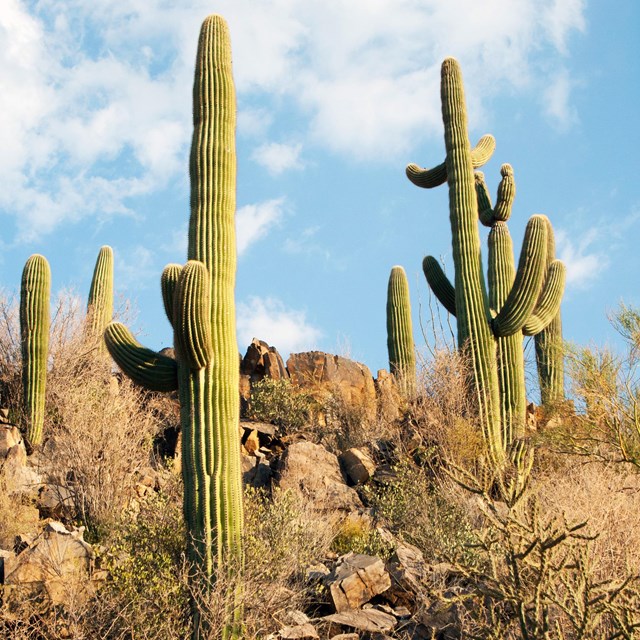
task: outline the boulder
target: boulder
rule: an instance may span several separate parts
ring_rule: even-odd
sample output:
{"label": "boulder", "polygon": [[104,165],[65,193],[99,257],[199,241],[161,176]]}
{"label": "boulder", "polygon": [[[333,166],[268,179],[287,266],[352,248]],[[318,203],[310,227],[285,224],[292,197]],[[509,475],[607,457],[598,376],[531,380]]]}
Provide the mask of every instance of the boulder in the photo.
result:
{"label": "boulder", "polygon": [[60,522],[49,522],[42,533],[29,541],[12,557],[4,558],[3,593],[3,604],[10,610],[18,610],[22,603],[30,599],[40,602],[46,607],[53,605],[68,605],[90,595],[94,591],[91,587],[91,578],[94,567],[95,555],[90,545],[82,539],[82,530],[69,531]]}
{"label": "boulder", "polygon": [[375,596],[386,591],[391,585],[391,579],[384,566],[384,562],[378,557],[351,552],[339,558],[335,570],[324,580],[329,589],[336,611],[340,612],[355,609],[368,602]]}
{"label": "boulder", "polygon": [[365,365],[346,358],[317,351],[296,353],[291,355],[287,361],[287,369],[293,383],[308,390],[317,399],[321,401],[331,394],[336,393],[347,405],[364,408],[372,417],[376,413],[376,393],[372,375],[370,371]]}
{"label": "boulder", "polygon": [[257,382],[267,377],[277,380],[288,378],[289,376],[283,360],[275,347],[271,347],[265,342],[254,337],[240,365],[240,372],[242,376],[247,376],[252,383]]}
{"label": "boulder", "polygon": [[23,441],[22,436],[19,430],[16,426],[10,424],[0,423],[0,461],[6,457],[10,449],[22,443]]}
{"label": "boulder", "polygon": [[371,608],[370,609],[354,610],[349,610],[325,616],[323,620],[360,630],[375,633],[382,633],[393,630],[396,625],[396,618],[393,616],[378,610]]}
{"label": "boulder", "polygon": [[292,490],[299,494],[303,500],[309,502],[312,508],[328,512],[349,512],[361,509],[363,505],[356,491],[347,485],[341,471],[337,457],[319,445],[306,441],[299,441],[286,448],[277,464],[275,477],[276,485],[283,490]]}
{"label": "boulder", "polygon": [[350,482],[354,485],[360,485],[366,483],[373,475],[376,469],[376,465],[369,455],[361,449],[354,447],[340,454],[339,461],[345,474]]}

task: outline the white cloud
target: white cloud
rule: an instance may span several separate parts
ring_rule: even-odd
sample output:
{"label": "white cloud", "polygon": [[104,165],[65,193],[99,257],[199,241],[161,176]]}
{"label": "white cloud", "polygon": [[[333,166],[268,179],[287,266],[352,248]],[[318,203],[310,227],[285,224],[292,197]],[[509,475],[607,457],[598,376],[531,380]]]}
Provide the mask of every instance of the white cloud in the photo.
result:
{"label": "white cloud", "polygon": [[304,311],[289,309],[278,299],[269,297],[265,299],[257,297],[250,297],[247,301],[240,303],[237,307],[237,328],[239,344],[241,349],[249,345],[254,337],[265,341],[270,345],[276,347],[282,356],[286,359],[290,353],[317,349],[322,332],[308,322]]}
{"label": "white cloud", "polygon": [[592,246],[598,237],[598,229],[592,229],[581,236],[569,236],[564,230],[557,230],[556,235],[557,257],[565,263],[567,277],[566,281],[567,287],[582,289],[588,288],[601,274],[608,265],[608,260],[605,254],[596,250]]}
{"label": "white cloud", "polygon": [[562,69],[554,75],[544,93],[544,103],[546,112],[561,129],[566,129],[572,124],[577,121],[577,113],[575,109],[571,104],[571,95],[572,83],[567,71]]}
{"label": "white cloud", "polygon": [[278,175],[291,168],[302,168],[299,158],[302,148],[302,144],[296,144],[266,143],[257,148],[252,155],[252,159],[262,166],[266,168],[269,173],[274,176]]}
{"label": "white cloud", "polygon": [[[456,55],[464,66],[471,117],[482,114],[483,100],[513,86],[542,94],[550,62],[566,52],[569,34],[585,30],[584,0],[521,0],[517,2],[464,0],[354,0],[350,2],[301,0],[219,0],[214,8],[229,20],[234,54],[234,70],[240,101],[240,131],[245,135],[264,136],[281,111],[296,115],[297,145],[266,145],[259,156],[274,173],[294,166],[306,141],[352,158],[391,158],[414,147],[422,138],[441,132],[437,87],[440,62],[445,55]],[[14,216],[23,239],[49,232],[61,224],[98,213],[106,218],[130,210],[132,197],[155,192],[185,170],[190,128],[192,70],[199,24],[212,5],[204,0],[189,0],[170,6],[163,0],[42,1],[35,3],[5,0],[0,11],[0,137],[4,143],[0,161],[0,212]],[[560,74],[544,100],[550,99],[549,113],[568,124],[572,121],[568,79]],[[106,203],[89,196],[96,181],[104,181],[101,190],[109,194]],[[114,169],[121,172],[116,183]]]}
{"label": "white cloud", "polygon": [[242,255],[248,248],[252,244],[267,234],[270,228],[279,223],[284,214],[284,198],[279,198],[256,204],[246,205],[237,210],[236,217],[237,250],[239,255]]}

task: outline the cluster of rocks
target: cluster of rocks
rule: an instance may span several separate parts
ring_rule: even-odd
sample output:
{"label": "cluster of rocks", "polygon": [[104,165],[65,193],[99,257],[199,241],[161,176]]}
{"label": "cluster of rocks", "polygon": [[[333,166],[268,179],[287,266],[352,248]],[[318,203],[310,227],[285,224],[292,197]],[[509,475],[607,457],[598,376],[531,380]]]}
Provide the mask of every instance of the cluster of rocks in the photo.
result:
{"label": "cluster of rocks", "polygon": [[[388,532],[379,530],[394,555],[387,561],[375,556],[350,553],[329,559],[307,570],[307,580],[329,599],[314,609],[314,618],[301,611],[290,610],[282,620],[282,629],[271,638],[396,638],[439,638],[443,640],[457,637],[456,605],[426,596],[433,591],[433,576],[439,574],[439,584],[446,584],[453,572],[428,565],[419,550],[396,539]],[[46,520],[40,522],[36,532],[17,536],[12,546],[0,544],[0,584],[4,585],[2,606],[8,611],[19,609],[18,603],[35,600],[58,605],[91,595],[106,575],[97,567],[93,549],[82,539],[82,530],[67,529],[57,518],[70,523],[73,511],[73,487],[46,484],[47,470],[38,465],[38,456],[28,456],[19,430],[9,423],[7,411],[0,411],[0,470],[7,484],[6,490]],[[241,424],[242,459],[245,484],[293,491],[306,506],[334,524],[347,518],[370,518],[359,491],[367,482],[389,481],[390,464],[377,464],[368,450],[352,447],[336,454],[305,438],[303,434],[284,436],[274,424],[242,419]],[[378,410],[380,395],[396,393],[392,378],[380,371],[375,382],[367,367],[342,357],[318,352],[292,354],[285,363],[275,348],[255,339],[241,360],[241,397],[248,401],[252,385],[266,377],[278,380],[287,379],[322,401],[329,393],[341,397],[345,404],[368,408],[372,415]],[[152,471],[135,485],[138,499],[158,489]]]}

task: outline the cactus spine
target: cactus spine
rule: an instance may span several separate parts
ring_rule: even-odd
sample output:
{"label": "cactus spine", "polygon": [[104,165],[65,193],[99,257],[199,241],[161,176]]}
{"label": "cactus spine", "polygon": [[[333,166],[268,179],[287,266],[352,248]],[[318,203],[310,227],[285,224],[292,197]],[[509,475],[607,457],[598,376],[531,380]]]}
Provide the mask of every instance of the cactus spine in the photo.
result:
{"label": "cactus spine", "polygon": [[100,339],[100,347],[103,351],[102,336],[105,328],[111,322],[113,314],[113,277],[114,261],[111,247],[104,245],[100,250],[95,265],[87,305],[87,330],[90,336]]}
{"label": "cactus spine", "polygon": [[[235,226],[235,190],[236,168],[235,143],[235,93],[231,69],[231,49],[227,25],[221,17],[213,15],[204,20],[199,39],[193,93],[194,127],[190,160],[191,194],[191,212],[189,228],[188,263],[182,268],[176,265],[166,266],[161,279],[165,309],[173,328],[177,364],[139,345],[122,325],[113,322],[106,330],[105,339],[110,352],[122,369],[135,380],[147,385],[179,390],[183,443],[184,515],[190,537],[189,557],[205,576],[218,575],[231,580],[243,567],[242,535],[243,523],[239,428],[239,373],[236,337],[234,292],[236,264]],[[237,590],[232,596],[233,600],[223,638],[240,638],[240,594]],[[193,638],[200,638],[204,631],[195,612]]]}
{"label": "cactus spine", "polygon": [[[435,260],[425,260],[423,267],[436,296],[456,311],[459,345],[469,356],[473,374],[473,389],[477,402],[484,438],[494,462],[500,464],[504,459],[504,452],[510,436],[504,434],[501,415],[500,386],[497,362],[497,340],[520,332],[533,315],[542,298],[550,303],[557,302],[558,292],[554,289],[555,296],[540,294],[546,269],[547,229],[543,216],[534,216],[528,223],[518,266],[509,285],[499,296],[503,301],[499,309],[492,310],[482,271],[480,240],[478,231],[479,209],[473,170],[491,157],[489,152],[478,154],[479,145],[472,151],[468,140],[466,111],[461,71],[456,60],[449,58],[442,64],[441,91],[446,153],[444,174],[449,187],[449,204],[456,286],[451,285]],[[431,187],[443,183],[441,164],[430,170],[423,170],[414,164],[407,166],[407,177],[418,186]],[[496,269],[504,267],[504,261],[496,259]],[[506,195],[500,202],[508,204]],[[451,305],[451,292],[456,295]]]}
{"label": "cactus spine", "polygon": [[35,446],[41,444],[45,410],[45,397],[50,318],[50,287],[51,277],[49,264],[43,256],[34,253],[27,261],[22,274],[20,304],[20,315],[22,362],[23,403],[26,414],[26,438],[31,445]]}
{"label": "cactus spine", "polygon": [[416,363],[412,327],[409,287],[405,271],[402,266],[394,266],[391,271],[388,284],[386,313],[387,317],[387,342],[389,358],[390,371],[397,379],[403,392],[407,398],[411,398],[415,393],[416,385]]}

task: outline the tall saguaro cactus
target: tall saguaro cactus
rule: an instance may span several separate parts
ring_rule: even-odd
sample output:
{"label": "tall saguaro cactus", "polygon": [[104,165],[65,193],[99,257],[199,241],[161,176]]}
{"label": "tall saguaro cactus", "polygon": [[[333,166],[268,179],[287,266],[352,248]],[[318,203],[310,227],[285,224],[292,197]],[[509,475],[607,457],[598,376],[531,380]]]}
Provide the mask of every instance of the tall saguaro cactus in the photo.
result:
{"label": "tall saguaro cactus", "polygon": [[113,315],[113,276],[114,264],[113,251],[110,247],[105,245],[100,249],[95,266],[88,298],[87,311],[88,333],[93,337],[100,337],[102,345],[102,336],[105,328],[111,322]]}
{"label": "tall saguaro cactus", "polygon": [[26,414],[26,436],[29,443],[34,446],[41,444],[45,411],[45,397],[50,320],[50,295],[51,277],[49,264],[43,256],[34,253],[27,261],[22,274],[20,304],[20,314],[22,365],[23,403]]}
{"label": "tall saguaro cactus", "polygon": [[[184,268],[170,264],[162,274],[162,290],[165,309],[174,330],[176,361],[141,347],[122,324],[113,323],[106,328],[105,339],[110,352],[121,368],[137,382],[158,390],[179,389],[183,444],[184,516],[191,538],[190,557],[205,575],[231,579],[242,567],[242,535],[243,523],[239,428],[239,373],[236,337],[234,292],[236,264],[235,226],[235,192],[236,170],[235,141],[235,95],[231,66],[231,50],[227,25],[221,17],[213,15],[204,20],[199,39],[193,93],[194,128],[190,160],[191,192],[191,213],[189,227],[188,261]],[[241,609],[237,591],[222,638],[239,638]],[[194,621],[194,638],[200,638],[200,621]]]}
{"label": "tall saguaro cactus", "polygon": [[503,432],[497,359],[497,340],[521,332],[543,300],[559,305],[562,287],[549,285],[546,292],[542,290],[546,269],[547,229],[543,216],[533,216],[528,223],[517,269],[510,284],[499,296],[503,300],[499,309],[492,309],[483,274],[478,226],[479,211],[474,171],[489,159],[494,146],[486,144],[486,135],[473,151],[468,140],[466,110],[461,71],[456,59],[447,58],[442,65],[441,91],[446,153],[445,163],[430,169],[422,169],[414,164],[407,166],[407,176],[415,185],[431,188],[447,181],[449,189],[449,204],[455,274],[455,286],[450,283],[435,259],[425,259],[423,266],[428,280],[438,298],[457,315],[458,344],[469,356],[473,373],[473,388],[477,402],[484,438],[495,463],[501,463],[508,438]]}
{"label": "tall saguaro cactus", "polygon": [[394,266],[391,271],[388,284],[386,313],[387,317],[387,341],[390,370],[399,382],[404,394],[408,397],[414,396],[416,384],[416,361],[413,337],[409,288],[405,271],[402,266]]}

